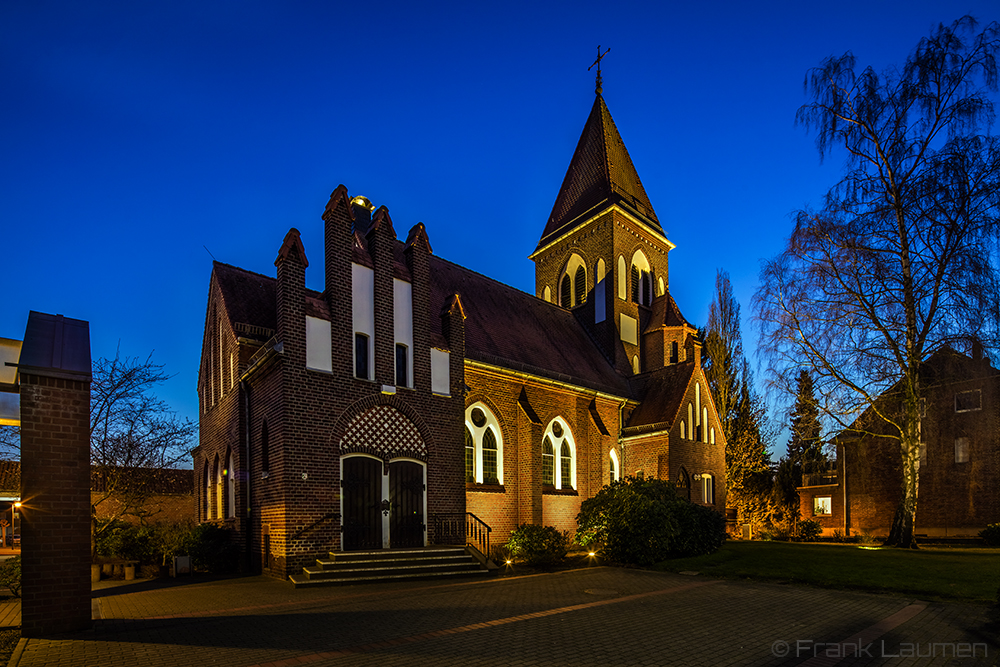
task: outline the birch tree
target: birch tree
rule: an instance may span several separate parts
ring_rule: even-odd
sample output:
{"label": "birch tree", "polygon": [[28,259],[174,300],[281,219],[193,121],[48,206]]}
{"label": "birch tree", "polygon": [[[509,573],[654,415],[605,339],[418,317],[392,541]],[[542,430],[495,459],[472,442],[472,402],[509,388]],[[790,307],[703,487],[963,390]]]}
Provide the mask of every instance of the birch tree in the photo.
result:
{"label": "birch tree", "polygon": [[769,360],[772,382],[789,389],[802,368],[811,371],[820,408],[838,427],[890,438],[897,444],[902,465],[901,496],[887,544],[904,547],[915,547],[913,532],[918,493],[920,364],[933,350],[969,336],[994,345],[999,314],[995,249],[1000,151],[996,139],[986,134],[995,117],[991,94],[997,90],[997,51],[1000,46],[1000,28],[994,22],[978,33],[975,20],[967,16],[921,40],[901,68],[857,70],[853,54],[829,58],[807,74],[805,88],[811,100],[799,109],[796,120],[814,133],[821,157],[846,154],[845,175],[828,193],[820,209],[799,211],[785,251],[764,264],[754,305],[761,328],[760,350]]}

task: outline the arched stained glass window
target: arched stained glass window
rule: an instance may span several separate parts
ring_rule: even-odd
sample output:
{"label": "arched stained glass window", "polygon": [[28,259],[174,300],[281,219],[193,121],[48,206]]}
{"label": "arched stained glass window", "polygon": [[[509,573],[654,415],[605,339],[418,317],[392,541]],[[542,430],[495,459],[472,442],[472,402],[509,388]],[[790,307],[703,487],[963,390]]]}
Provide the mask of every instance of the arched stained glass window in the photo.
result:
{"label": "arched stained glass window", "polygon": [[560,467],[561,489],[572,489],[572,454],[568,443],[563,442],[560,453]]}
{"label": "arched stained glass window", "polygon": [[546,437],[543,442],[542,463],[542,481],[543,485],[554,486],[554,453],[552,443],[550,438]]}
{"label": "arched stained glass window", "polygon": [[483,436],[482,448],[483,452],[483,483],[488,484],[498,484],[497,465],[497,456],[498,452],[496,436],[491,428],[487,428]]}
{"label": "arched stained glass window", "polygon": [[465,473],[467,482],[475,482],[475,447],[473,437],[469,429],[465,428]]}

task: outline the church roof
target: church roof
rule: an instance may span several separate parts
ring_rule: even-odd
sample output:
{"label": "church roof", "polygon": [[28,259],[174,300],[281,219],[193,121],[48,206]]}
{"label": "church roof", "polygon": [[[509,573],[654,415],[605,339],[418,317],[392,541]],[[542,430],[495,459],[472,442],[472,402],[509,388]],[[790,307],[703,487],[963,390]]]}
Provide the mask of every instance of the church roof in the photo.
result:
{"label": "church roof", "polygon": [[693,329],[697,329],[688,322],[681,313],[675,301],[670,293],[666,292],[665,294],[655,298],[651,304],[651,315],[644,332],[648,332],[663,327],[687,327]]}
{"label": "church roof", "polygon": [[[465,327],[466,358],[585,387],[606,391],[624,397],[631,395],[627,380],[616,372],[572,312],[436,256],[431,256],[432,304],[440,305],[452,294],[459,293],[466,314]],[[441,323],[432,317],[432,330],[437,330]]]}
{"label": "church roof", "polygon": [[220,289],[224,309],[229,319],[231,327],[236,330],[239,323],[260,327],[274,331],[277,326],[275,284],[275,278],[256,273],[216,261],[213,265],[213,272]]}
{"label": "church roof", "polygon": [[663,231],[627,150],[602,96],[598,93],[538,246],[539,248],[583,222],[583,214],[600,204],[623,204],[639,214],[647,224],[662,234]]}
{"label": "church roof", "polygon": [[641,402],[631,414],[627,423],[628,428],[651,426],[658,424],[672,424],[676,417],[695,369],[694,361],[687,361],[660,369],[651,374],[646,383],[645,393]]}

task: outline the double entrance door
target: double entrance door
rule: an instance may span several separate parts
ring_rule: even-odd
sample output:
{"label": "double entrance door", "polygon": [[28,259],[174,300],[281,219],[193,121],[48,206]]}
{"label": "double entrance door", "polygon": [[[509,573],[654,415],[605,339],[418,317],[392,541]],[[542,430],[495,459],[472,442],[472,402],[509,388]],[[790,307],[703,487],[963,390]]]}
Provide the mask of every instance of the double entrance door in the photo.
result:
{"label": "double entrance door", "polygon": [[364,456],[350,456],[341,460],[342,546],[344,551],[424,546],[425,524],[425,496],[424,465],[408,460],[391,461],[387,466],[380,460]]}

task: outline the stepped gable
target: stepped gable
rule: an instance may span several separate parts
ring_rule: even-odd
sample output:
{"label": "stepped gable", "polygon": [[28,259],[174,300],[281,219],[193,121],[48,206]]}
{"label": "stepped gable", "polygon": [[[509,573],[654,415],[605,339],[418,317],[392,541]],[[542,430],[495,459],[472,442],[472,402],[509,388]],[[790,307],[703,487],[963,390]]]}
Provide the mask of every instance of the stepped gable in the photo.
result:
{"label": "stepped gable", "polygon": [[620,204],[638,214],[642,220],[656,231],[664,233],[632,161],[602,96],[598,93],[539,243],[538,248],[571,230],[586,219],[585,213],[603,203],[607,205]]}
{"label": "stepped gable", "polygon": [[[605,359],[573,313],[516,289],[435,256],[431,256],[432,304],[443,304],[450,295],[458,293],[465,311],[465,341],[467,358],[611,393],[621,396],[630,396],[628,384]],[[435,321],[433,325],[439,334],[440,321]]]}
{"label": "stepped gable", "polygon": [[628,428],[647,426],[658,424],[674,424],[696,366],[692,360],[663,368],[650,375],[645,384],[645,394],[637,408],[631,414],[627,424]]}

